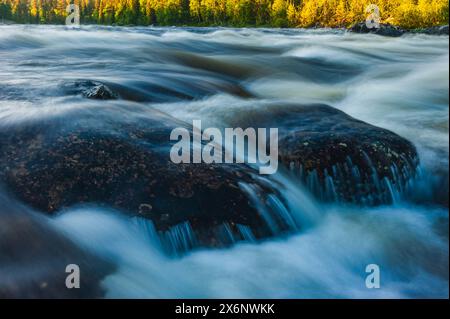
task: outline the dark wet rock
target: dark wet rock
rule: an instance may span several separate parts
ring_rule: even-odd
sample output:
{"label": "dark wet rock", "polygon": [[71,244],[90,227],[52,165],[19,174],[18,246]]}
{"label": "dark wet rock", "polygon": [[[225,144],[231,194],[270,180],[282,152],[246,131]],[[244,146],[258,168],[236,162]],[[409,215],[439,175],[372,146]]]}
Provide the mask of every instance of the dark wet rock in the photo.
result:
{"label": "dark wet rock", "polygon": [[[250,185],[258,199],[263,203],[268,195],[280,196],[277,191],[253,178],[257,171],[244,165],[200,164],[175,164],[171,162],[169,154],[173,142],[169,141],[171,129],[185,125],[155,111],[149,113],[148,108],[145,115],[127,122],[120,119],[134,116],[130,111],[124,118],[125,110],[117,109],[115,115],[106,107],[94,109],[95,116],[87,109],[66,116],[71,120],[54,119],[43,122],[23,123],[0,129],[0,178],[20,200],[41,211],[53,214],[67,207],[83,204],[95,204],[115,208],[134,216],[144,217],[153,221],[158,231],[165,233],[168,240],[181,236],[174,227],[188,223],[192,228],[198,245],[217,246],[224,244],[217,232],[225,225],[230,228],[233,238],[237,240],[245,239],[239,230],[239,224],[248,227],[256,238],[262,238],[273,234],[265,216],[260,215],[255,205],[241,188],[242,182]],[[269,213],[280,231],[289,229],[285,222],[268,207]],[[116,119],[111,124],[109,115]]]}
{"label": "dark wet rock", "polygon": [[412,32],[417,33],[421,33],[433,35],[449,35],[449,25],[445,25],[443,26],[436,26],[427,28],[419,29],[412,30]]}
{"label": "dark wet rock", "polygon": [[[49,219],[44,216],[36,214],[29,209],[8,199],[0,193],[0,298],[102,298],[105,292],[101,286],[101,281],[108,275],[114,271],[114,266],[109,263],[82,250],[52,226]],[[68,289],[65,284],[66,276],[70,275],[65,272],[68,264],[76,264],[81,268],[80,289]]]}
{"label": "dark wet rock", "polygon": [[399,27],[388,24],[380,24],[379,28],[368,28],[365,22],[361,22],[356,24],[349,28],[350,33],[351,32],[358,33],[370,33],[385,36],[394,37],[398,37],[403,35],[406,31],[403,29]]}
{"label": "dark wet rock", "polygon": [[65,93],[70,94],[80,94],[85,97],[90,99],[107,100],[113,100],[118,98],[118,95],[114,92],[105,84],[97,81],[85,80],[79,80],[75,81],[64,82],[63,86]]}
{"label": "dark wet rock", "polygon": [[106,85],[100,84],[92,88],[83,92],[83,95],[88,98],[92,99],[109,100],[113,99],[117,99],[117,95],[110,90]]}
{"label": "dark wet rock", "polygon": [[289,169],[320,199],[331,201],[340,201],[371,205],[391,203],[403,194],[415,175],[418,164],[418,156],[412,143],[392,132],[355,119],[344,113],[327,105],[294,105],[279,107],[273,106],[250,112],[242,112],[239,118],[229,124],[234,127],[279,127],[279,153],[280,161]]}

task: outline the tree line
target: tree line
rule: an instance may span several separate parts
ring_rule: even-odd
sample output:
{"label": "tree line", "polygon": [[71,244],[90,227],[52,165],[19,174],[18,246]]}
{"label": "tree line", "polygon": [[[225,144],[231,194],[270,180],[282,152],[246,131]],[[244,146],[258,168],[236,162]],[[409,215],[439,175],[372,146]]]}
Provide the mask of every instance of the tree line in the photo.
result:
{"label": "tree line", "polygon": [[67,5],[73,3],[79,6],[81,22],[85,24],[126,25],[185,25],[208,26],[303,27],[345,27],[357,22],[365,21],[368,14],[365,10],[369,4],[376,4],[380,10],[381,22],[389,23],[407,28],[414,28],[448,24],[449,0],[0,0],[0,23],[5,20],[20,23],[60,24],[65,23]]}

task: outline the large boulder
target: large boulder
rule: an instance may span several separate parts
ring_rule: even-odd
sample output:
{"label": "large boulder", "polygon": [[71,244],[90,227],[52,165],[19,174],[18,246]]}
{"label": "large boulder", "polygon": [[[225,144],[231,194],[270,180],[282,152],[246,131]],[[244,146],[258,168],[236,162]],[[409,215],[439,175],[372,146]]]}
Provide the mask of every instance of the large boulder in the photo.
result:
{"label": "large boulder", "polygon": [[407,140],[390,131],[369,124],[351,117],[343,112],[324,104],[308,105],[287,105],[269,104],[264,107],[242,110],[237,116],[227,121],[233,127],[279,127],[279,156],[281,163],[300,179],[312,193],[322,200],[349,202],[368,205],[387,204],[399,199],[414,178],[419,161],[415,147]]}
{"label": "large boulder", "polygon": [[[101,286],[102,280],[116,269],[113,265],[81,249],[60,232],[54,228],[50,220],[44,216],[34,213],[30,209],[7,198],[4,194],[0,194],[0,298],[98,298],[103,297],[105,292]],[[66,284],[66,277],[70,274],[66,272],[66,267],[74,263],[80,267],[81,272],[79,289],[67,289]]]}
{"label": "large boulder", "polygon": [[283,206],[282,196],[275,188],[253,176],[259,172],[245,165],[195,164],[173,164],[170,159],[170,149],[175,142],[169,141],[172,128],[186,125],[158,112],[144,108],[133,111],[105,105],[96,109],[84,108],[61,117],[15,124],[0,127],[0,180],[22,201],[38,210],[52,214],[70,206],[93,203],[118,209],[131,215],[151,219],[160,233],[180,246],[180,240],[184,240],[183,247],[190,248],[197,245],[208,246],[219,246],[236,240],[267,237],[291,228],[279,215],[276,207],[266,207],[262,213],[258,209],[258,201],[264,205],[268,196],[275,196]]}

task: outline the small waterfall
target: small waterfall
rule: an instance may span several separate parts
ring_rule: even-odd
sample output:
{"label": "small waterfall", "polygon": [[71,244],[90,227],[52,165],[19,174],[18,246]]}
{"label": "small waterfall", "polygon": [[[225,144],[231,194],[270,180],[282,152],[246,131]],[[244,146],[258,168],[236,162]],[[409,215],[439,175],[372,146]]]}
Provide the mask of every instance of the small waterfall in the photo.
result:
{"label": "small waterfall", "polygon": [[[239,185],[261,217],[263,224],[264,231],[274,236],[297,232],[307,227],[320,215],[318,208],[302,189],[282,173],[278,173],[271,179],[257,175],[252,176],[258,180],[259,184],[242,182]],[[202,240],[198,238],[190,222],[186,221],[161,231],[157,231],[152,221],[139,218],[136,218],[134,222],[159,249],[169,256],[181,256],[192,250],[202,247]],[[253,229],[246,225],[226,222],[211,228],[210,233],[213,241],[217,247],[228,247],[240,242],[248,242],[253,243],[258,241]],[[279,190],[278,194],[265,192],[260,185]]]}
{"label": "small waterfall", "polygon": [[197,244],[198,242],[196,238],[195,234],[189,222],[184,222],[170,228],[166,231],[159,232],[159,234],[164,250],[171,255],[177,255],[182,254],[198,246]]}
{"label": "small waterfall", "polygon": [[[258,180],[259,184],[253,183],[240,182],[239,185],[259,214],[264,223],[263,230],[273,236],[298,232],[312,224],[320,215],[318,207],[298,185],[282,173],[277,173],[271,179],[254,174],[253,178]],[[157,231],[151,221],[138,218],[136,222],[140,224],[143,231],[147,233],[153,243],[157,244],[165,253],[171,256],[181,256],[192,250],[203,247],[202,240],[198,238],[190,223],[187,221],[171,227],[163,231]],[[258,239],[251,227],[247,225],[226,222],[211,228],[210,233],[213,241],[217,247],[228,247],[240,242],[257,242]],[[279,190],[278,194],[265,192],[259,185],[265,186]]]}
{"label": "small waterfall", "polygon": [[249,184],[244,182],[240,182],[239,185],[244,192],[246,193],[253,205],[258,211],[258,212],[264,221],[268,229],[270,230],[271,234],[275,234],[280,233],[280,226],[275,219],[275,216],[269,211],[265,201],[263,193],[261,189],[255,184]]}
{"label": "small waterfall", "polygon": [[[152,242],[158,244],[162,251],[170,256],[181,256],[192,250],[202,247],[200,242],[197,238],[193,229],[189,222],[184,222],[174,226],[165,231],[156,231],[152,221],[141,219],[139,217],[140,222],[148,225],[143,229],[149,236]],[[218,247],[228,247],[240,242],[246,242],[253,243],[257,241],[257,240],[250,227],[242,224],[236,224],[224,223],[213,228],[211,232]]]}
{"label": "small waterfall", "polygon": [[332,166],[330,170],[326,169],[321,173],[316,169],[308,171],[300,164],[290,163],[289,168],[291,175],[301,182],[302,185],[318,199],[325,202],[348,202],[367,206],[371,206],[383,204],[394,204],[405,197],[405,194],[409,192],[414,186],[416,180],[420,177],[418,165],[414,166],[418,161],[417,159],[404,159],[405,164],[400,170],[395,163],[390,166],[388,171],[388,175],[380,177],[371,160],[365,152],[361,152],[367,165],[364,169],[354,163],[349,156],[344,163],[338,163]]}
{"label": "small waterfall", "polygon": [[239,240],[234,233],[229,223],[224,223],[215,229],[215,233],[217,240],[226,245],[231,245],[235,243]]}
{"label": "small waterfall", "polygon": [[247,242],[255,242],[256,240],[256,239],[253,233],[250,228],[250,227],[244,225],[238,224],[236,225],[243,240]]}

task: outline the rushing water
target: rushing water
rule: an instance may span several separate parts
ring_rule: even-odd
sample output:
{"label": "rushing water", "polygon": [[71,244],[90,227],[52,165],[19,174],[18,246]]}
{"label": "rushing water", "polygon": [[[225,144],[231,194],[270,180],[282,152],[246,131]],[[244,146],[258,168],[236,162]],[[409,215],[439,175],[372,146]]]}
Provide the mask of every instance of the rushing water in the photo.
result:
{"label": "rushing water", "polygon": [[[88,100],[71,92],[77,80],[93,80],[106,82],[133,101],[119,101],[132,107],[151,106],[187,123],[200,118],[206,126],[223,127],[249,110],[271,113],[272,102],[326,103],[369,123],[391,130],[412,141],[418,149],[421,162],[421,178],[414,186],[413,196],[390,205],[372,208],[318,202],[285,172],[271,178],[279,183],[291,213],[284,212],[284,206],[273,196],[272,202],[296,232],[257,243],[246,229],[240,230],[245,240],[226,249],[198,249],[178,257],[168,257],[161,237],[148,220],[126,217],[118,212],[96,207],[70,208],[51,219],[40,214],[29,213],[49,228],[66,235],[82,250],[113,264],[116,268],[101,282],[107,297],[234,297],[302,298],[307,297],[380,298],[448,297],[448,174],[449,36],[408,35],[398,38],[351,34],[333,30],[281,30],[83,27],[79,30],[67,30],[62,27],[0,26],[0,126],[59,116],[70,123],[70,112],[118,102]],[[43,268],[59,271],[50,254],[46,263],[9,268],[0,266],[0,276],[38,278]],[[378,263],[381,270],[381,289],[365,288],[365,266]],[[169,236],[181,245],[189,244],[190,225],[180,225]],[[31,232],[20,223],[18,231],[24,241],[44,241],[48,233]],[[11,262],[16,254],[0,252],[0,261]],[[10,236],[11,241],[0,247],[13,246],[16,237]],[[133,121],[131,115],[123,113],[123,120]],[[8,225],[4,214],[0,214],[0,221]],[[55,243],[48,242],[49,252]],[[16,252],[18,258],[27,252]]]}

